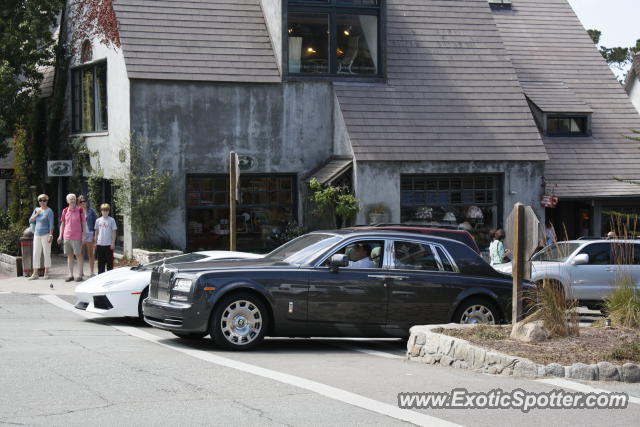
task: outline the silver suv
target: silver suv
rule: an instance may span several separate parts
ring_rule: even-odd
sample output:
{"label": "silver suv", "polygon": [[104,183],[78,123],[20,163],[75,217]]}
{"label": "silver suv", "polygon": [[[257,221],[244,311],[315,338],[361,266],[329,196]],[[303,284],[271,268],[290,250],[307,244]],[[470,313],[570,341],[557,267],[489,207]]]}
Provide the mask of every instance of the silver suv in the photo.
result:
{"label": "silver suv", "polygon": [[[640,283],[640,240],[600,239],[596,240],[582,240],[562,241],[546,247],[532,256],[532,282],[541,282],[545,277],[561,283],[567,296],[578,300],[587,306],[594,307],[612,292],[617,280],[628,277],[632,279],[637,287]],[[494,266],[496,270],[506,273],[511,273],[511,263]]]}

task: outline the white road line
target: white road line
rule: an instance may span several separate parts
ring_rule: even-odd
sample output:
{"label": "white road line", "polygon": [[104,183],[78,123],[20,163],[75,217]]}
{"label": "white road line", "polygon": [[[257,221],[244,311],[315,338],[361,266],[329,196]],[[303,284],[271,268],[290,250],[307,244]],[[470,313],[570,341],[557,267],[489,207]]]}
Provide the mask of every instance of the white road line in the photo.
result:
{"label": "white road line", "polygon": [[[534,380],[537,382],[543,383],[556,386],[573,390],[585,393],[611,393],[611,391],[597,388],[584,384],[568,380],[561,378],[549,378],[547,379]],[[631,396],[629,396],[629,403],[640,404],[640,398]]]}
{"label": "white road line", "polygon": [[[402,409],[398,407],[341,389],[300,377],[252,365],[215,355],[205,351],[187,347],[177,342],[168,340],[134,327],[110,325],[114,328],[133,336],[211,363],[245,372],[311,391],[324,396],[386,416],[421,426],[448,427],[461,426],[442,419],[413,411]],[[87,318],[97,318],[101,316],[75,309],[72,305],[54,295],[41,295],[40,298],[60,308],[80,315]]]}
{"label": "white road line", "polygon": [[357,347],[356,346],[341,342],[331,342],[328,344],[338,347],[370,355],[384,358],[395,359],[405,359],[405,357],[398,355],[377,350]]}

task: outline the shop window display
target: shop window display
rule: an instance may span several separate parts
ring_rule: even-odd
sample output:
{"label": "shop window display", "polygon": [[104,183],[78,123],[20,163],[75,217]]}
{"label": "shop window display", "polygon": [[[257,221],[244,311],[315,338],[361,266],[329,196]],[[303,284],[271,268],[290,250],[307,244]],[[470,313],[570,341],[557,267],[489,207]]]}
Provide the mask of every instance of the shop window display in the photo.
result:
{"label": "shop window display", "polygon": [[414,175],[402,175],[401,180],[401,218],[402,222],[438,227],[456,228],[465,230],[472,234],[480,247],[486,246],[490,243],[489,230],[497,227],[498,219],[498,177],[493,175],[454,176]]}
{"label": "shop window display", "polygon": [[[295,219],[294,177],[278,175],[245,175],[240,178],[240,197],[236,209],[236,229],[237,248],[242,251],[267,252],[280,244],[278,237],[289,223]],[[187,245],[189,250],[203,250],[210,249],[225,250],[229,248],[229,234],[228,177],[222,176],[187,176]]]}

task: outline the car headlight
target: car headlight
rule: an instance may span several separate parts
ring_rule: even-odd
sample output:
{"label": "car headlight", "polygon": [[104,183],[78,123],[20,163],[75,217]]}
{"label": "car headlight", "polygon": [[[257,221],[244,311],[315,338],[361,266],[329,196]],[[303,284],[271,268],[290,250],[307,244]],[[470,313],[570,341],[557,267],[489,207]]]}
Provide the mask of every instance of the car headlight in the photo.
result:
{"label": "car headlight", "polygon": [[176,279],[173,289],[174,291],[184,293],[188,293],[192,290],[191,289],[193,283],[192,280],[188,279]]}

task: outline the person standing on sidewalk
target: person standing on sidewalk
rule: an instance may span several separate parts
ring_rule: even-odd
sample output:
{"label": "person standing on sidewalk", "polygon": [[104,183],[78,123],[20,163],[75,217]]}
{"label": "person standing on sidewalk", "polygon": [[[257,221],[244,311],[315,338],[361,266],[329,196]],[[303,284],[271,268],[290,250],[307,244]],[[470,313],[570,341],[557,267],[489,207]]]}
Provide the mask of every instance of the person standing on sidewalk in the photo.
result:
{"label": "person standing on sidewalk", "polygon": [[82,275],[82,266],[83,260],[81,254],[81,244],[84,239],[87,230],[84,211],[76,205],[76,198],[75,194],[71,193],[66,196],[68,206],[63,211],[61,217],[60,235],[58,239],[59,245],[64,239],[64,252],[67,257],[69,276],[65,279],[66,283],[74,280],[74,255],[75,255],[79,266],[80,275],[75,278],[78,282],[83,280]]}
{"label": "person standing on sidewalk", "polygon": [[493,265],[509,262],[504,258],[511,253],[509,249],[505,249],[504,246],[503,241],[505,237],[505,233],[503,229],[499,229],[492,232],[492,241],[489,248],[490,260],[490,264]]}
{"label": "person standing on sidewalk", "polygon": [[113,269],[113,254],[115,246],[117,231],[117,226],[115,220],[109,216],[110,208],[109,204],[103,203],[100,208],[102,216],[96,220],[95,227],[95,235],[94,239],[96,244],[96,250],[98,262],[98,274],[104,273],[105,269],[108,271]]}
{"label": "person standing on sidewalk", "polygon": [[33,273],[28,280],[33,280],[38,279],[38,271],[41,267],[41,255],[44,255],[44,274],[43,279],[48,279],[49,269],[51,266],[51,243],[53,239],[54,225],[54,217],[53,210],[48,207],[48,196],[45,194],[40,194],[37,199],[39,204],[39,208],[35,208],[29,220],[30,224],[35,224],[33,251]]}
{"label": "person standing on sidewalk", "polygon": [[[94,275],[95,254],[94,231],[95,224],[98,217],[94,209],[88,206],[87,196],[81,195],[78,198],[79,207],[85,211],[87,231],[86,235],[82,242],[81,249],[81,256],[84,257],[85,247],[87,252],[90,272],[90,276]],[[83,276],[83,261],[80,265],[81,267],[80,276]]]}

